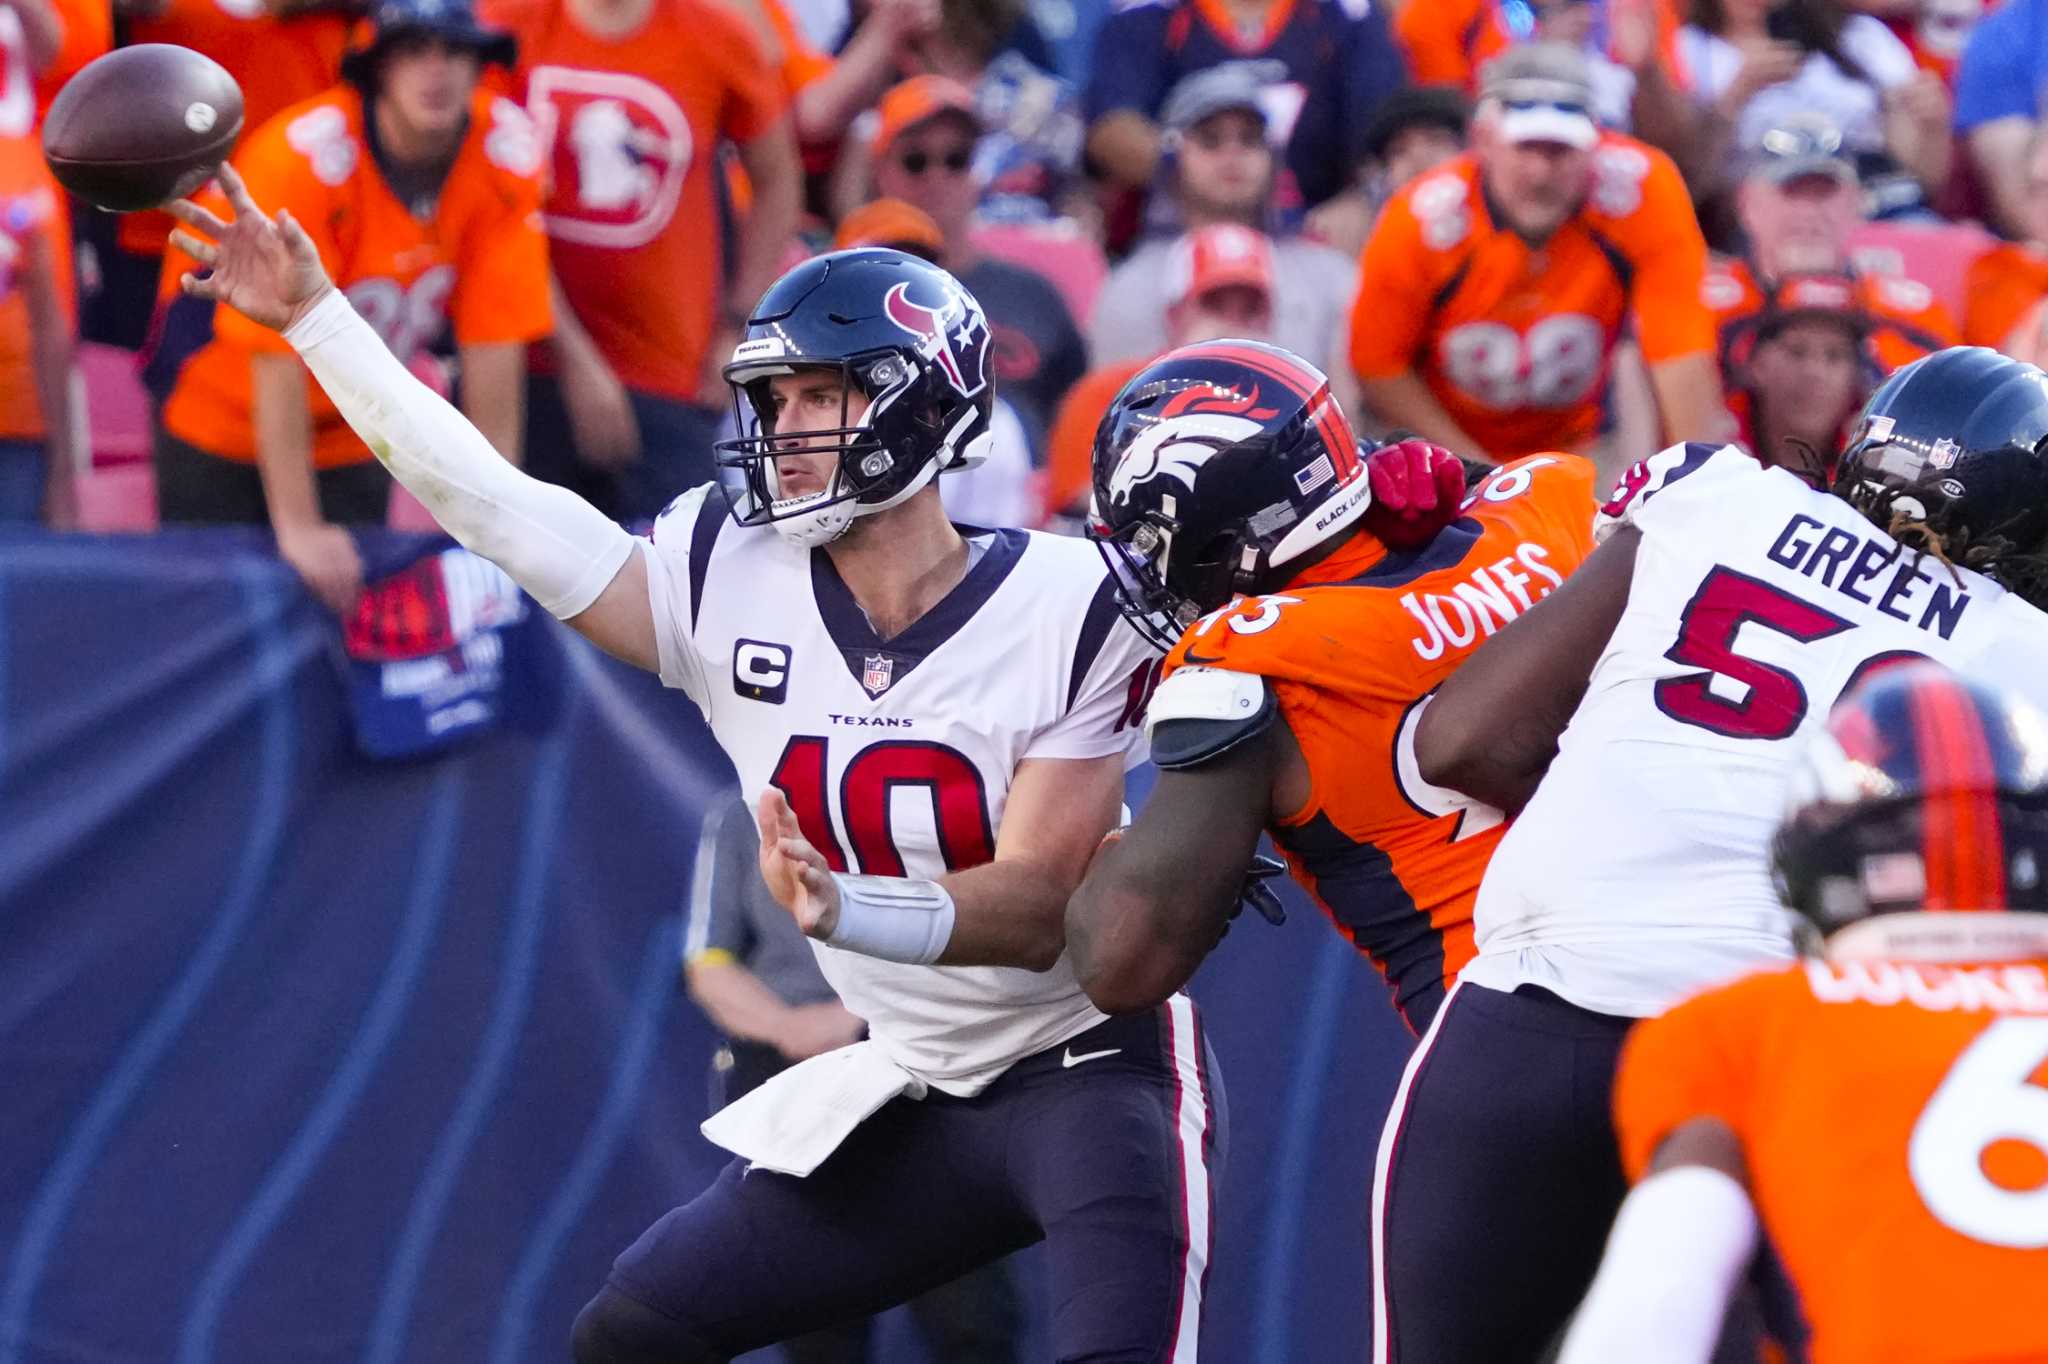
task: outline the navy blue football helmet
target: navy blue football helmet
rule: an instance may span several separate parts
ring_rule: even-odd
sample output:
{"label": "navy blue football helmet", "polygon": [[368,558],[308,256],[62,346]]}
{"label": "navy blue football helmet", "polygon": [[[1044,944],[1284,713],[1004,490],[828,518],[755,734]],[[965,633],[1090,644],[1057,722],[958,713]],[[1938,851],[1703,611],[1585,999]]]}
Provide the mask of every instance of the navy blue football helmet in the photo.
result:
{"label": "navy blue football helmet", "polygon": [[1250,340],[1216,340],[1175,349],[1140,371],[1120,390],[1098,428],[1093,451],[1093,501],[1087,529],[1110,567],[1123,614],[1144,637],[1168,650],[1190,623],[1238,594],[1272,591],[1343,541],[1372,502],[1360,443],[1319,369],[1285,349]]}
{"label": "navy blue football helmet", "polygon": [[[855,517],[897,506],[944,471],[971,467],[986,457],[994,400],[991,333],[980,304],[941,267],[899,251],[869,248],[831,253],[807,260],[786,273],[762,295],[723,373],[732,390],[738,436],[716,443],[719,465],[740,472],[746,495],[732,504],[733,517],[742,525],[774,524],[786,539],[805,545],[823,544],[844,533]],[[849,419],[843,402],[838,426],[779,438],[770,380],[811,368],[837,372],[844,394],[860,393],[868,400],[865,411]],[[797,454],[836,454],[838,467],[828,488],[787,499],[779,493],[776,460]]]}
{"label": "navy blue football helmet", "polygon": [[1802,756],[1791,780],[1788,813],[1773,841],[1772,864],[1781,897],[1823,937],[1845,932],[1877,955],[1983,960],[2048,951],[2048,717],[2028,702],[1923,660],[1883,669],[1843,698]]}
{"label": "navy blue football helmet", "polygon": [[2040,562],[2048,534],[2048,373],[1983,347],[1954,347],[1935,352],[1896,371],[1876,389],[1855,422],[1832,484],[1834,490],[1887,532],[1909,523],[1926,527],[1947,559],[1991,577],[2039,606],[2048,606],[2048,577]]}

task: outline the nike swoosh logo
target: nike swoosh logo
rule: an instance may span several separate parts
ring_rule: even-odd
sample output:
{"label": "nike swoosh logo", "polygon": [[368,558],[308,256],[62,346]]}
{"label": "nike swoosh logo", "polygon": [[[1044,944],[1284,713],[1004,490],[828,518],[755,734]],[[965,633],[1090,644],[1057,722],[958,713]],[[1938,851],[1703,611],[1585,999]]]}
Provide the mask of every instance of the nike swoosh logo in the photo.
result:
{"label": "nike swoosh logo", "polygon": [[1063,1068],[1070,1068],[1088,1061],[1118,1054],[1122,1048],[1115,1048],[1075,1055],[1069,1047],[1063,1054]]}
{"label": "nike swoosh logo", "polygon": [[1202,666],[1215,664],[1224,661],[1221,656],[1202,655],[1191,647],[1184,654],[1184,664],[1192,666]]}

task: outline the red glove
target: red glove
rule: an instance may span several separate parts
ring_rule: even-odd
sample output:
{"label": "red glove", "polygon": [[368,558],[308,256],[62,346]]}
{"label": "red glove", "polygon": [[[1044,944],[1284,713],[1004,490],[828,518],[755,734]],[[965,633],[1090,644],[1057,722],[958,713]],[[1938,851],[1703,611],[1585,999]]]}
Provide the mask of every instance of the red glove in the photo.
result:
{"label": "red glove", "polygon": [[1363,519],[1363,526],[1390,549],[1405,550],[1424,546],[1457,517],[1465,491],[1465,470],[1460,460],[1449,451],[1419,438],[1409,438],[1374,450],[1365,461],[1373,500]]}

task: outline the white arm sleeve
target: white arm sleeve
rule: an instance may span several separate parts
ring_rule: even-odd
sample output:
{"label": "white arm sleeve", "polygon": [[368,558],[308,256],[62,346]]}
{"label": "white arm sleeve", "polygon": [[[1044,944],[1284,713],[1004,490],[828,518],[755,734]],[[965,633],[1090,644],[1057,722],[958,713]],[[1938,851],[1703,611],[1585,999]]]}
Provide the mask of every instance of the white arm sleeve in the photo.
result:
{"label": "white arm sleeve", "polygon": [[1705,1364],[1714,1353],[1730,1294],[1754,1255],[1758,1221],[1745,1189],[1727,1174],[1700,1166],[1680,1166],[1648,1177],[1629,1194],[1617,1217],[1599,1272],[1564,1344],[1558,1364],[1615,1364],[1619,1361],[1657,1360],[1661,1364]]}
{"label": "white arm sleeve", "polygon": [[634,547],[629,533],[573,493],[532,478],[506,461],[459,411],[410,374],[338,290],[334,290],[284,334],[353,429],[386,467],[460,544],[499,566],[556,618],[569,618],[589,608],[617,574]]}

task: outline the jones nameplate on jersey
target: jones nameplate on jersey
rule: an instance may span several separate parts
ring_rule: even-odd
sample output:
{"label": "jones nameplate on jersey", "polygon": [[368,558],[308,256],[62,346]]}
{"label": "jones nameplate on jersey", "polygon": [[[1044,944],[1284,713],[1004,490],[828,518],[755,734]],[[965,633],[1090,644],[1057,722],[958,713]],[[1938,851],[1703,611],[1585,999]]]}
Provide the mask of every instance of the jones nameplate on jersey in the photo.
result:
{"label": "jones nameplate on jersey", "polygon": [[783,704],[787,694],[791,649],[786,645],[738,638],[733,658],[733,683],[735,692],[741,697],[771,704]]}

